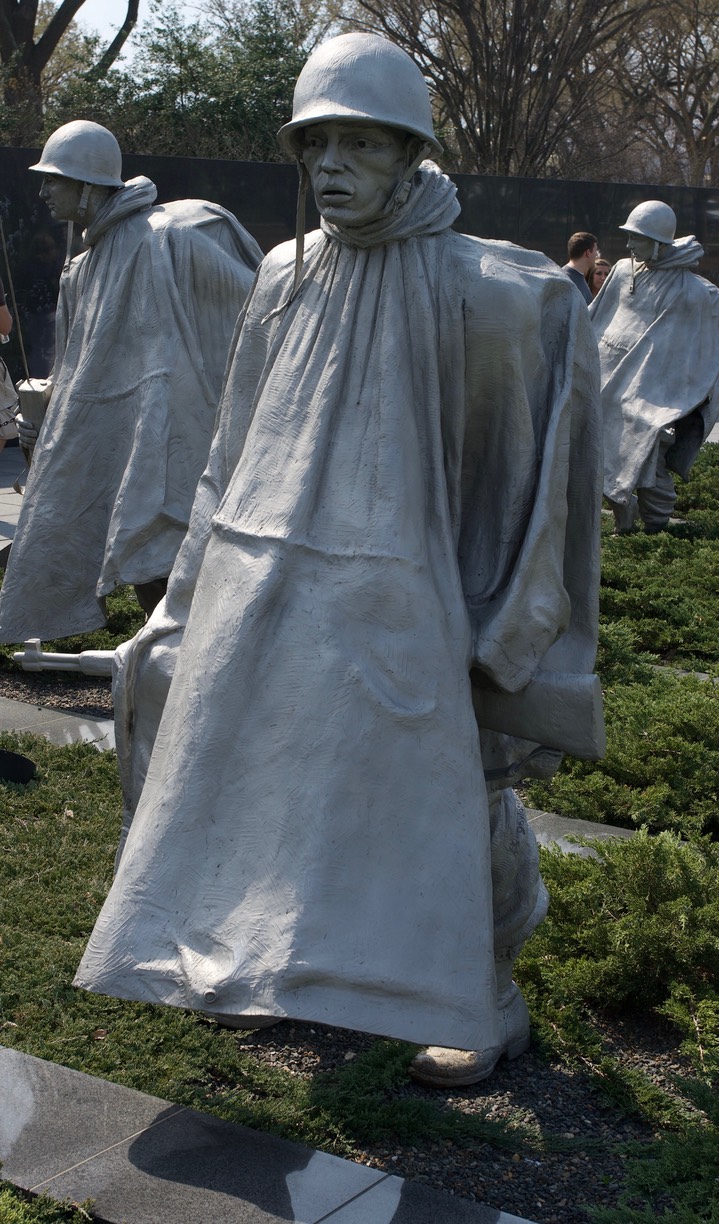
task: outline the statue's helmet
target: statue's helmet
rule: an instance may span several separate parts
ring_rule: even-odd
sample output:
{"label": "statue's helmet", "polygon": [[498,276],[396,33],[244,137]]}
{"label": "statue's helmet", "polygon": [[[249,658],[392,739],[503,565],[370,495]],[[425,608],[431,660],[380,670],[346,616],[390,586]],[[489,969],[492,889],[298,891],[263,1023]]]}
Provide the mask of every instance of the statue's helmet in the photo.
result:
{"label": "statue's helmet", "polygon": [[300,135],[305,126],[331,121],[362,121],[398,129],[418,137],[436,153],[441,153],[442,148],[434,133],[429,91],[421,71],[409,56],[389,40],[373,34],[350,33],[335,37],[323,44],[312,53],[300,74],[295,87],[292,119],[279,130],[278,137],[283,148],[290,156],[297,156],[301,148]]}
{"label": "statue's helmet", "polygon": [[39,162],[28,168],[41,173],[59,175],[88,184],[119,188],[124,186],[121,176],[122,158],[120,147],[115,137],[108,129],[92,121],[76,120],[63,125],[50,136],[45,144]]}
{"label": "statue's helmet", "polygon": [[646,237],[660,243],[671,244],[674,240],[677,222],[676,215],[670,206],[660,201],[650,200],[636,206],[629,214],[626,221],[619,229]]}

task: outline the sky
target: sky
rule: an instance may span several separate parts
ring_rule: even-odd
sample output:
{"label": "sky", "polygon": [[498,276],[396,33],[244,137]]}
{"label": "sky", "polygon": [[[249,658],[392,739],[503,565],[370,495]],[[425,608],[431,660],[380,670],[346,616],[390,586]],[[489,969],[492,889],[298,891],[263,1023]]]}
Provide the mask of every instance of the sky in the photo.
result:
{"label": "sky", "polygon": [[[85,0],[75,19],[88,31],[93,30],[100,34],[103,41],[110,41],[122,24],[127,8],[126,0]],[[191,19],[201,6],[199,0],[184,0],[178,0],[177,7]],[[140,0],[137,29],[150,14],[149,0]]]}

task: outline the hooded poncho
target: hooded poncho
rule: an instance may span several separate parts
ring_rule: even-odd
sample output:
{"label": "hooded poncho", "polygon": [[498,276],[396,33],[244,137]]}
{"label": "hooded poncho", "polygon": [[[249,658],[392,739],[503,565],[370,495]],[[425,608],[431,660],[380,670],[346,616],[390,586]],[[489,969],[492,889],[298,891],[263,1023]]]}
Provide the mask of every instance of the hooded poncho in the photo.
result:
{"label": "hooded poncho", "polygon": [[231,214],[210,202],[187,200],[152,208],[157,188],[142,176],[111,196],[84,234],[89,249],[74,260],[61,280],[52,396],[35,450],[0,601],[0,641],[20,641],[32,635],[51,639],[89,630],[104,624],[104,611],[97,600],[123,583],[145,583],[168,575],[186,531],[195,488],[206,463],[231,336],[262,255],[256,243]]}
{"label": "hooded poncho", "polygon": [[719,413],[719,402],[713,397],[719,370],[719,290],[693,271],[704,252],[695,238],[677,239],[665,257],[633,270],[631,260],[618,261],[589,310],[599,348],[604,428],[604,493],[610,500],[626,505],[636,487],[654,486],[659,442],[662,430],[687,419],[701,407],[699,430],[686,429],[686,442],[694,435],[693,453],[677,464],[668,454],[667,464],[686,476],[700,444],[710,431]]}
{"label": "hooded poncho", "polygon": [[521,689],[541,664],[579,673],[591,671],[595,652],[599,497],[598,370],[585,306],[569,281],[542,256],[460,235],[449,228],[458,211],[451,182],[430,167],[422,170],[402,211],[356,233],[328,227],[308,237],[301,287],[292,297],[294,246],[286,243],[266,257],[245,313],[226,382],[215,441],[166,599],[145,630],[145,645],[187,624],[144,789],[117,874],[79,969],[76,984],[96,991],[222,1013],[289,1016],[430,1043],[475,1049],[497,1044],[487,797],[468,674],[473,663],[508,691]]}

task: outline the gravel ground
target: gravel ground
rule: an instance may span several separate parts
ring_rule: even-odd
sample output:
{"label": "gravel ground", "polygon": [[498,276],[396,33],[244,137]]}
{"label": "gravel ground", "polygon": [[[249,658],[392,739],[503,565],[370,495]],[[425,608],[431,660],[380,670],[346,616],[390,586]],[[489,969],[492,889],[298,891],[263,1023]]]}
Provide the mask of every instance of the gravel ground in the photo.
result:
{"label": "gravel ground", "polygon": [[[454,1092],[423,1088],[409,1080],[395,1092],[398,1097],[439,1100],[454,1109],[516,1127],[527,1127],[550,1144],[553,1139],[565,1143],[566,1151],[511,1152],[490,1144],[446,1141],[408,1146],[393,1142],[372,1144],[355,1156],[362,1162],[541,1224],[590,1224],[586,1207],[614,1207],[622,1187],[624,1156],[611,1149],[630,1141],[648,1143],[653,1137],[652,1127],[626,1115],[600,1093],[590,1077],[531,1051],[513,1062],[502,1061],[488,1081]],[[272,1029],[237,1038],[242,1046],[270,1065],[299,1076],[310,1076],[343,1064],[370,1047],[373,1039],[363,1034],[287,1021]],[[605,1021],[604,1032],[612,1050],[626,1065],[643,1072],[662,1088],[671,1090],[672,1077],[692,1074],[687,1062],[677,1055],[675,1035],[653,1016],[630,1021]]]}
{"label": "gravel ground", "polygon": [[52,672],[34,673],[2,669],[0,673],[0,696],[39,706],[64,710],[94,718],[112,718],[113,710],[110,679],[101,677]]}
{"label": "gravel ground", "polygon": [[[359,1161],[541,1224],[590,1224],[586,1206],[615,1206],[622,1188],[625,1156],[613,1149],[630,1141],[647,1143],[654,1137],[652,1128],[637,1118],[629,1117],[601,1094],[588,1074],[571,1070],[558,1061],[546,1061],[532,1050],[512,1063],[501,1062],[490,1079],[474,1087],[453,1091],[427,1090],[409,1080],[394,1093],[395,1097],[443,1100],[450,1108],[539,1133],[546,1145],[557,1139],[569,1150],[514,1152],[483,1143],[443,1141],[406,1147],[396,1143],[371,1145],[355,1155]],[[268,1064],[304,1078],[340,1066],[369,1048],[374,1039],[363,1034],[286,1021],[275,1028],[238,1038],[243,1047]],[[675,1036],[668,1026],[651,1016],[642,1019],[605,1022],[604,1033],[612,1052],[627,1066],[640,1070],[669,1092],[674,1075],[690,1075],[690,1067],[677,1053]]]}
{"label": "gravel ground", "polygon": [[[454,1092],[425,1089],[409,1081],[395,1092],[398,1097],[441,1100],[450,1108],[539,1133],[548,1147],[553,1139],[565,1142],[568,1150],[514,1152],[483,1143],[424,1143],[420,1146],[373,1145],[355,1155],[357,1160],[541,1224],[590,1224],[585,1206],[614,1206],[621,1190],[625,1157],[613,1148],[631,1141],[650,1142],[653,1129],[641,1120],[627,1115],[601,1095],[589,1074],[571,1070],[558,1061],[547,1062],[532,1050],[513,1063],[502,1062],[486,1083]],[[342,1065],[371,1047],[374,1038],[358,1033],[286,1021],[272,1029],[236,1039],[263,1062],[304,1078]],[[609,1050],[626,1066],[642,1071],[664,1090],[670,1091],[673,1077],[692,1074],[689,1064],[677,1054],[676,1036],[670,1026],[651,1016],[603,1023],[603,1031]],[[50,673],[32,674],[1,670],[0,696],[95,717],[112,717],[110,680]]]}

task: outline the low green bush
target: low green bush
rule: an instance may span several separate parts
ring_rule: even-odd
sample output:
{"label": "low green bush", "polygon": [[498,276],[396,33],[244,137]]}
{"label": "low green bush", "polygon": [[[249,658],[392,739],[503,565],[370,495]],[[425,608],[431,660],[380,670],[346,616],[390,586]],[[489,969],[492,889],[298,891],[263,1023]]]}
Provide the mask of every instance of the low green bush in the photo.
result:
{"label": "low green bush", "polygon": [[[593,843],[596,859],[542,850],[542,872],[551,897],[549,915],[523,950],[516,971],[541,1039],[567,1061],[594,1075],[598,1088],[627,1113],[639,1115],[656,1128],[656,1141],[627,1149],[625,1187],[618,1207],[587,1210],[596,1224],[719,1224],[719,938],[719,844],[689,845],[668,832],[653,837],[641,831],[632,839]],[[696,1076],[677,1079],[669,1091],[659,1088],[646,1072],[624,1065],[606,1045],[602,1016],[610,1012],[646,1016],[654,1009],[676,1025],[683,1052],[692,1062]]]}
{"label": "low green bush", "polygon": [[719,1224],[719,1095],[712,1086],[684,1083],[685,1090],[696,1111],[695,1116],[685,1120],[676,1133],[666,1133],[649,1147],[635,1153],[627,1164],[625,1187],[619,1206],[611,1209],[590,1208],[589,1214],[596,1224],[682,1224]]}
{"label": "low green bush", "polygon": [[567,758],[553,780],[528,782],[523,790],[530,806],[572,817],[630,828],[645,826],[653,831],[671,830],[685,837],[719,836],[719,684],[648,668],[639,656],[628,670],[632,681],[624,685],[613,677],[604,689],[607,748],[604,758],[596,763]]}
{"label": "low green bush", "polygon": [[[675,1021],[686,1022],[688,999],[702,998],[719,980],[719,844],[686,844],[670,832],[652,836],[641,830],[633,839],[592,842],[597,858],[542,850],[542,873],[551,898],[549,915],[525,947],[517,969],[523,986],[530,987],[541,1007],[557,1012],[571,1002],[618,1009],[624,1007],[647,1009],[662,1005]],[[705,1017],[707,1028],[716,1027],[717,1018],[709,1008]],[[683,994],[672,994],[676,983],[681,983]]]}
{"label": "low green bush", "polygon": [[0,1181],[0,1221],[4,1224],[85,1224],[93,1219],[88,1204],[79,1205],[58,1202],[46,1196],[29,1196],[8,1183]]}

